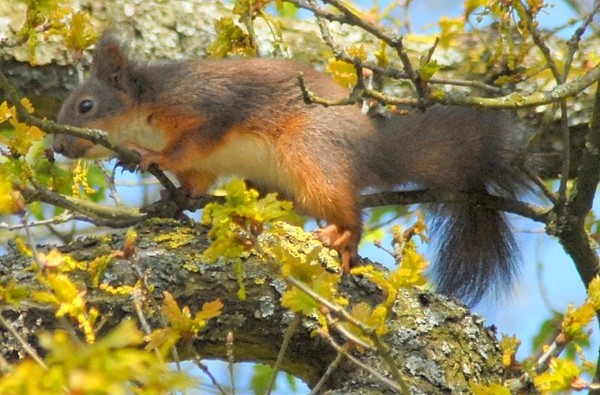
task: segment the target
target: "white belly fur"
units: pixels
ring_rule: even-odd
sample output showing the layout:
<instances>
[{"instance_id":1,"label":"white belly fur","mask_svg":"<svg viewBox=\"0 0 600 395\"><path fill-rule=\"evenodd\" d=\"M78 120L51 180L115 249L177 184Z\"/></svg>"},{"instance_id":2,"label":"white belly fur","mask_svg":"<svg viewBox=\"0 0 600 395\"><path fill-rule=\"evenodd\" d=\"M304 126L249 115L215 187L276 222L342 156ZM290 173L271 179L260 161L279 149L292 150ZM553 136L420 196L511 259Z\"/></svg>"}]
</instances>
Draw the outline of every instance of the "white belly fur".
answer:
<instances>
[{"instance_id":1,"label":"white belly fur","mask_svg":"<svg viewBox=\"0 0 600 395\"><path fill-rule=\"evenodd\" d=\"M274 190L280 191L293 196L294 186L292 182L292 178L280 164L284 162L278 159L278 154L273 144L266 139L255 135L245 133L243 134L236 134L232 136L216 150L207 156L195 166L197 170L209 172L219 176L236 175L257 183L261 186Z\"/></svg>"}]
</instances>

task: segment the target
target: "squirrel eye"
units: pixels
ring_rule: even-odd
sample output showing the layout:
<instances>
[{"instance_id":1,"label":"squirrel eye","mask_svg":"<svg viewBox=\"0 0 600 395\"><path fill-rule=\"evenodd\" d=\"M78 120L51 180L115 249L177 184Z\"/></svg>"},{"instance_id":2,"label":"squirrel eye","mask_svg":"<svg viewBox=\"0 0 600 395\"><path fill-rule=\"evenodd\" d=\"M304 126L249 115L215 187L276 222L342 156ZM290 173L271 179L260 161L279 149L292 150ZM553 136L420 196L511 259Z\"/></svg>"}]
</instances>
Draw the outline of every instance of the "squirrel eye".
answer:
<instances>
[{"instance_id":1,"label":"squirrel eye","mask_svg":"<svg viewBox=\"0 0 600 395\"><path fill-rule=\"evenodd\" d=\"M92 100L86 99L87 100L82 100L79 104L79 112L82 114L84 114L90 111L91 111L94 106L94 102Z\"/></svg>"}]
</instances>

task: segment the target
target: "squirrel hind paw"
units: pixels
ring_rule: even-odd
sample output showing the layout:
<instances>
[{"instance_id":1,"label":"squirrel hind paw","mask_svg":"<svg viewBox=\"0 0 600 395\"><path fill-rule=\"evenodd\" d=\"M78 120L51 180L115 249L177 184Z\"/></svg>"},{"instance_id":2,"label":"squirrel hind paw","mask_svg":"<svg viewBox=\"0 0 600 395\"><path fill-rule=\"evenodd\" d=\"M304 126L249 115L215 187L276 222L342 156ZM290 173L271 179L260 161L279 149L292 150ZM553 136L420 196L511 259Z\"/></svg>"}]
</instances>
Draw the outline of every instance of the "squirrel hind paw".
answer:
<instances>
[{"instance_id":1,"label":"squirrel hind paw","mask_svg":"<svg viewBox=\"0 0 600 395\"><path fill-rule=\"evenodd\" d=\"M357 243L355 242L353 233L349 230L341 230L337 225L331 224L326 227L315 230L314 233L315 237L327 246L336 250L337 250L341 258L341 264L344 273L349 273L350 267L358 261L357 248Z\"/></svg>"}]
</instances>

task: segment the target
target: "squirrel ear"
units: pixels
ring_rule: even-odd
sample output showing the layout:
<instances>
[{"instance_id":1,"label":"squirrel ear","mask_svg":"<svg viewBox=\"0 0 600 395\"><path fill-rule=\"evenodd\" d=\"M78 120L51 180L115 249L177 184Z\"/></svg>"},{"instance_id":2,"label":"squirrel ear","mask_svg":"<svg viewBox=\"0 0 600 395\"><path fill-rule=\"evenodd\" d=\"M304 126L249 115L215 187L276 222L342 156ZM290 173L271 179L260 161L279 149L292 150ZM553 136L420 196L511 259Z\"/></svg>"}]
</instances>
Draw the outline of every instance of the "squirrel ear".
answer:
<instances>
[{"instance_id":1,"label":"squirrel ear","mask_svg":"<svg viewBox=\"0 0 600 395\"><path fill-rule=\"evenodd\" d=\"M126 90L127 86L127 78L130 62L126 53L123 48L121 43L117 37L109 33L105 33L98 43L94 54L90 72L95 77L113 87L120 90Z\"/></svg>"}]
</instances>

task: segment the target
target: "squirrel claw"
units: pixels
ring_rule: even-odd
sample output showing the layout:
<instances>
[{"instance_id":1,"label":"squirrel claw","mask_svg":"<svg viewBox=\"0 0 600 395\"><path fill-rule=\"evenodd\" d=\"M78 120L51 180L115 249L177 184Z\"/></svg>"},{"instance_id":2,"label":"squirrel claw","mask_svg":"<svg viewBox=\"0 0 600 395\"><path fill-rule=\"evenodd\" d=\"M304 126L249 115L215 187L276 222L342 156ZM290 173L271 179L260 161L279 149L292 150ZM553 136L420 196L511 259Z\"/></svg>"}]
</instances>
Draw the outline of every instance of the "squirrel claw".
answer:
<instances>
[{"instance_id":1,"label":"squirrel claw","mask_svg":"<svg viewBox=\"0 0 600 395\"><path fill-rule=\"evenodd\" d=\"M351 263L356 257L355 248L351 247L352 232L348 230L341 231L337 225L331 224L324 228L321 228L314 231L315 237L327 246L336 250L337 250L341 258L341 264L344 273L348 273L350 269Z\"/></svg>"},{"instance_id":2,"label":"squirrel claw","mask_svg":"<svg viewBox=\"0 0 600 395\"><path fill-rule=\"evenodd\" d=\"M115 166L115 168L117 168L121 167L122 169L121 173L122 173L126 171L133 173L139 170L139 166L136 164L118 160Z\"/></svg>"}]
</instances>

